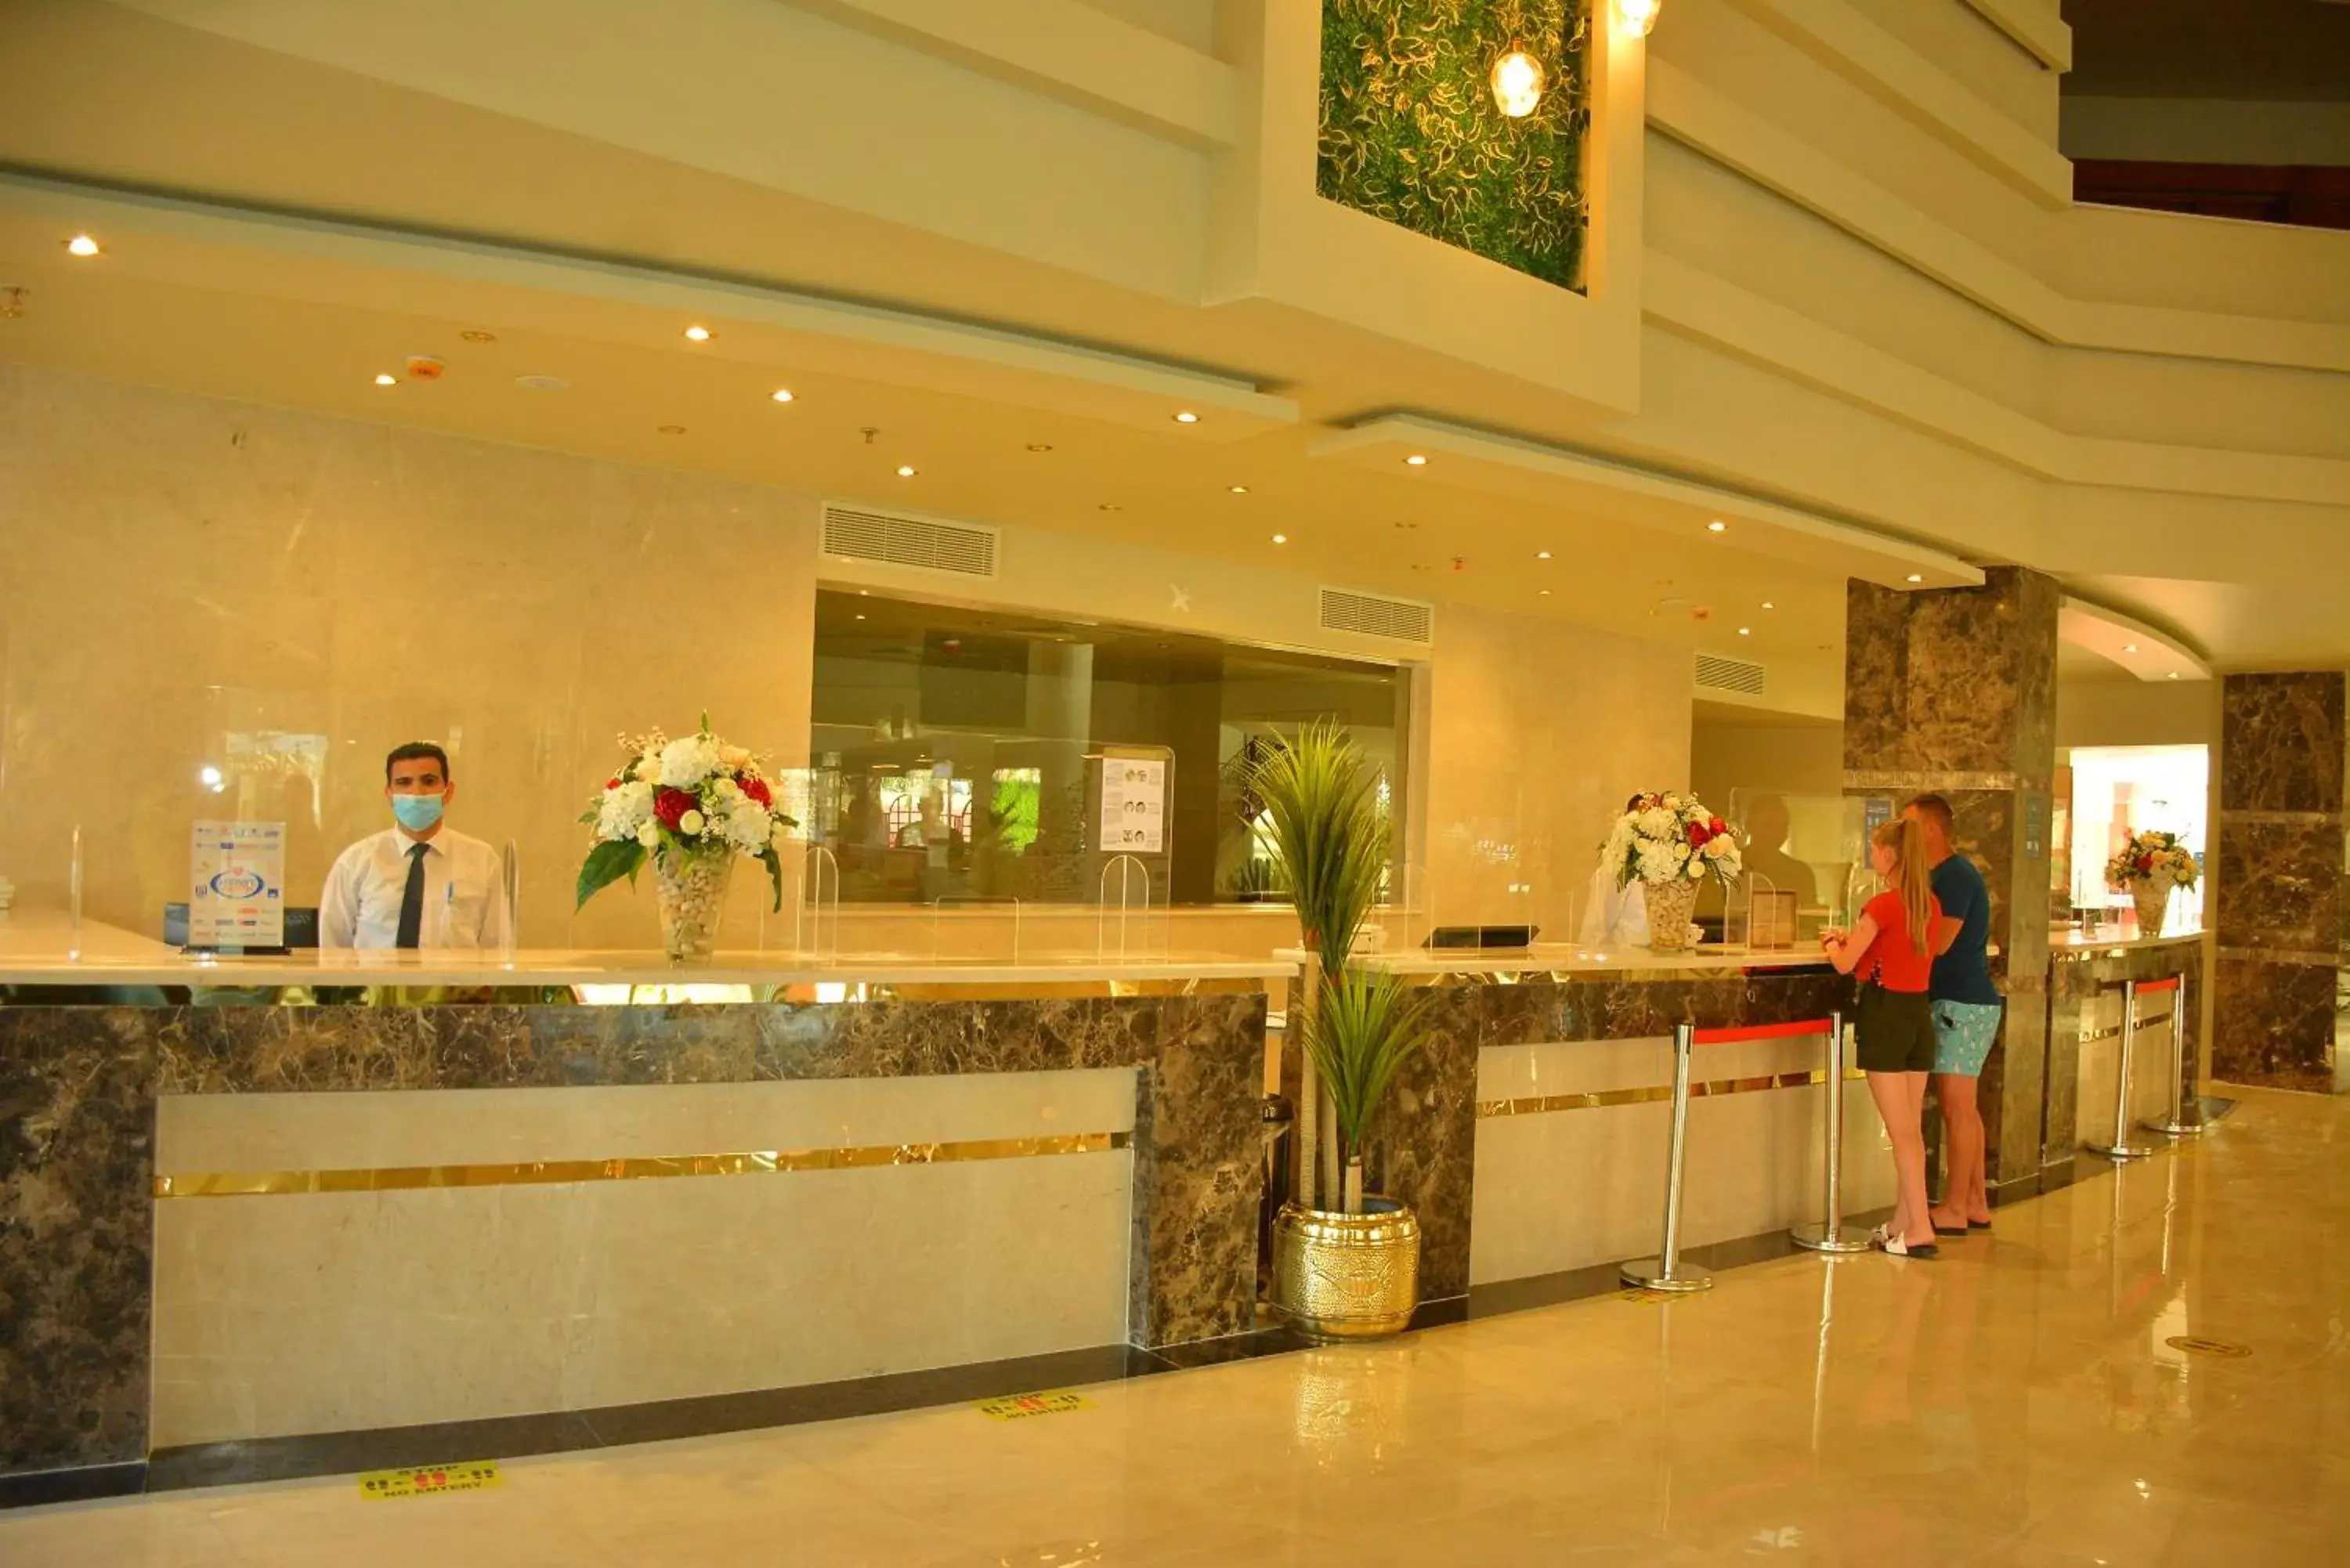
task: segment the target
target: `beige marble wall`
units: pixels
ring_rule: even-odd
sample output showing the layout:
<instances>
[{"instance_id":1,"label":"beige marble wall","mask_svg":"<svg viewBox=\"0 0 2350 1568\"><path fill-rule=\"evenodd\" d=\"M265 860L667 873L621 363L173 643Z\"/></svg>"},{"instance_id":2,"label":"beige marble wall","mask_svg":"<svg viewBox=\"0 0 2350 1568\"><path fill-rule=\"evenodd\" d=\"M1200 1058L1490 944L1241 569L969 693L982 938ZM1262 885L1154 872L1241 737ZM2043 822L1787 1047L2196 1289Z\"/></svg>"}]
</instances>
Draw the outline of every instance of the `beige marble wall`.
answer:
<instances>
[{"instance_id":1,"label":"beige marble wall","mask_svg":"<svg viewBox=\"0 0 2350 1568\"><path fill-rule=\"evenodd\" d=\"M1133 1160L1121 1150L930 1165L647 1180L163 1200L156 1206L153 1429L156 1446L579 1408L788 1386L1118 1343L1126 1337ZM164 1097L159 1113L159 1172L338 1168L835 1147L1131 1130L1135 1106L1132 1068L944 1078L499 1091Z\"/></svg>"},{"instance_id":2,"label":"beige marble wall","mask_svg":"<svg viewBox=\"0 0 2350 1568\"><path fill-rule=\"evenodd\" d=\"M702 706L731 738L793 762L806 746L816 514L813 498L781 490L0 365L0 865L26 906L62 904L71 828L84 827L88 913L146 932L186 877L188 823L215 812L286 821L292 898L307 904L341 845L389 822L380 795L383 753L411 738L446 745L460 789L452 824L494 843L516 839L525 869L523 933L525 943L649 946L659 940L650 894L608 893L575 921L569 889L584 844L573 817L608 771L618 731L691 727ZM234 738L268 732L320 738L324 762L306 774L236 766ZM737 877L731 927L748 944L757 888ZM218 794L201 781L207 765L224 774Z\"/></svg>"},{"instance_id":3,"label":"beige marble wall","mask_svg":"<svg viewBox=\"0 0 2350 1568\"><path fill-rule=\"evenodd\" d=\"M1602 841L1626 797L1639 790L1690 785L1691 680L1688 650L1548 621L1451 607L1440 618L1438 655L1430 673L1426 752L1416 776L1426 781L1424 858L1438 920L1451 922L1530 921L1567 940Z\"/></svg>"}]
</instances>

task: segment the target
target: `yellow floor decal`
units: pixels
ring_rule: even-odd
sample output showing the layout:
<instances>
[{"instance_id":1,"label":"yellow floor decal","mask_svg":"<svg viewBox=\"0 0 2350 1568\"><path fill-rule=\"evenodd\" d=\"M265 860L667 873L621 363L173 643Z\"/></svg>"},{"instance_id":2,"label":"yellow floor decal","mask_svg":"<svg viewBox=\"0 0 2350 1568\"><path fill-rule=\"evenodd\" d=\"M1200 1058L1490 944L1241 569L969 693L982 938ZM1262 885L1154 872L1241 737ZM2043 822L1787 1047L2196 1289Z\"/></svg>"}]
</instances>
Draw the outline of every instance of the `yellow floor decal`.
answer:
<instances>
[{"instance_id":1,"label":"yellow floor decal","mask_svg":"<svg viewBox=\"0 0 2350 1568\"><path fill-rule=\"evenodd\" d=\"M402 1498L487 1489L504 1484L497 1461L484 1460L362 1473L359 1480L362 1496L370 1500Z\"/></svg>"},{"instance_id":2,"label":"yellow floor decal","mask_svg":"<svg viewBox=\"0 0 2350 1568\"><path fill-rule=\"evenodd\" d=\"M1076 1392L1058 1390L1013 1396L979 1402L975 1407L983 1414L999 1420L1013 1420L1072 1412L1091 1408L1090 1403Z\"/></svg>"}]
</instances>

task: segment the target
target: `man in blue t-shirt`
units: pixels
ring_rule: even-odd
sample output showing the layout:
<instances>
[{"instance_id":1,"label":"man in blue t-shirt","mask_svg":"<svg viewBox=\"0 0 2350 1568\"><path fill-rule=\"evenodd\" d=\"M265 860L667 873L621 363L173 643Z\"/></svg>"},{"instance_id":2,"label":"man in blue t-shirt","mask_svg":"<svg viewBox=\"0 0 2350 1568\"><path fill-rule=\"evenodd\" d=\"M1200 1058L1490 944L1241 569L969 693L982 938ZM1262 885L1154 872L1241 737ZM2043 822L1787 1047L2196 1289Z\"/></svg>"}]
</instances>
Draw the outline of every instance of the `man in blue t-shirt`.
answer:
<instances>
[{"instance_id":1,"label":"man in blue t-shirt","mask_svg":"<svg viewBox=\"0 0 2350 1568\"><path fill-rule=\"evenodd\" d=\"M1979 868L1952 847L1953 810L1945 797L1929 793L1916 797L1904 807L1904 815L1918 823L1928 849L1933 893L1943 915L1934 937L1935 953L1929 990L1936 1031L1936 1086L1950 1145L1943 1201L1929 1215L1938 1235L1958 1235L1991 1227L1985 1181L1984 1131L1978 1101L1978 1080L1999 1030L2003 1002L1991 975L1988 950L1991 915L1990 892Z\"/></svg>"}]
</instances>

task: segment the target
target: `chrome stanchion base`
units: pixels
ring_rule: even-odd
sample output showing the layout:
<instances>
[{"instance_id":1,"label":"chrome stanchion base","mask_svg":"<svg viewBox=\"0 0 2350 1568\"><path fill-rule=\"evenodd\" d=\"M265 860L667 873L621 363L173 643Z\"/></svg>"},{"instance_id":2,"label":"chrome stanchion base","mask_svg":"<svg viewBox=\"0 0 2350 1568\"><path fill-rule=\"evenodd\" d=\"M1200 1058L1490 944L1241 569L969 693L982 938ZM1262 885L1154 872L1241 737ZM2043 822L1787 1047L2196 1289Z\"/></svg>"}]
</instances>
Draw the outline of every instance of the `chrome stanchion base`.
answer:
<instances>
[{"instance_id":1,"label":"chrome stanchion base","mask_svg":"<svg viewBox=\"0 0 2350 1568\"><path fill-rule=\"evenodd\" d=\"M1871 1244L1866 1233L1843 1226L1831 1227L1818 1222L1805 1222L1791 1228L1790 1238L1795 1245L1805 1250L1832 1254L1846 1254L1868 1251Z\"/></svg>"},{"instance_id":2,"label":"chrome stanchion base","mask_svg":"<svg viewBox=\"0 0 2350 1568\"><path fill-rule=\"evenodd\" d=\"M1712 1273L1685 1262L1676 1262L1672 1278L1664 1277L1662 1260L1654 1256L1629 1261L1622 1264L1618 1272L1625 1283L1631 1286L1663 1293L1693 1293L1711 1289L1714 1282Z\"/></svg>"},{"instance_id":3,"label":"chrome stanchion base","mask_svg":"<svg viewBox=\"0 0 2350 1568\"><path fill-rule=\"evenodd\" d=\"M2148 1158L2158 1151L2151 1146L2116 1145L2112 1146L2086 1145L2085 1151L2121 1162Z\"/></svg>"},{"instance_id":4,"label":"chrome stanchion base","mask_svg":"<svg viewBox=\"0 0 2350 1568\"><path fill-rule=\"evenodd\" d=\"M2146 1120L2141 1125L2142 1129L2171 1137L2183 1137L2199 1135L2207 1130L2205 1125L2199 1122L2193 1124L2166 1120Z\"/></svg>"}]
</instances>

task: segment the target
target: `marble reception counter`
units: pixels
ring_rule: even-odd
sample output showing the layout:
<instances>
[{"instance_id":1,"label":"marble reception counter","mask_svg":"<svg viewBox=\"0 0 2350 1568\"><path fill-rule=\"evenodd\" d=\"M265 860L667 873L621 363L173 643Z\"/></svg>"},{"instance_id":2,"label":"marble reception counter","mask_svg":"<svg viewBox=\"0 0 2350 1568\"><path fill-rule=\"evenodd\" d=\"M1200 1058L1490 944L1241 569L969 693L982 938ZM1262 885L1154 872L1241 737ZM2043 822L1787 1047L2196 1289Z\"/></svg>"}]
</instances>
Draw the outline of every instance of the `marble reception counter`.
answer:
<instances>
[{"instance_id":1,"label":"marble reception counter","mask_svg":"<svg viewBox=\"0 0 2350 1568\"><path fill-rule=\"evenodd\" d=\"M2142 938L2131 928L2127 933L2065 930L2052 938L2043 1165L2065 1168L2084 1144L2108 1142L2112 1136L2124 1022L2122 981L2157 981L2183 975L2181 990L2143 999L2136 1033L2131 1037L2131 1122L2167 1114L2172 1104L2170 1028L2173 1006L2182 1007L2185 1035L2178 1090L2182 1105L2194 1106L2199 1093L2202 1002L2208 980L2204 933L2199 930Z\"/></svg>"},{"instance_id":2,"label":"marble reception counter","mask_svg":"<svg viewBox=\"0 0 2350 1568\"><path fill-rule=\"evenodd\" d=\"M1381 1120L1372 1185L1415 1206L1423 1230L1422 1293L1430 1300L1464 1294L1474 1287L1617 1262L1656 1250L1662 1201L1672 1028L1683 1023L1711 1028L1802 1022L1847 1011L1852 988L1814 949L1753 952L1703 949L1682 954L1543 946L1506 952L1419 952L1368 956L1359 961L1430 990L1431 1043L1406 1069ZM1764 1234L1817 1216L1823 1140L1825 1036L1796 1036L1699 1047L1683 1231L1690 1246ZM1855 1212L1891 1200L1891 1170L1861 1082L1846 1083L1846 1202Z\"/></svg>"},{"instance_id":3,"label":"marble reception counter","mask_svg":"<svg viewBox=\"0 0 2350 1568\"><path fill-rule=\"evenodd\" d=\"M164 950L71 962L0 950L12 1004L0 1008L0 1501L135 1490L148 1464L269 1440L507 1417L608 1412L1115 1345L1166 1346L1242 1333L1253 1323L1262 1081L1269 963L784 966L727 959L691 978L756 984L771 1001L588 1006L503 1002L292 1005L249 1002L256 987L318 984L322 966L258 959L202 967ZM401 985L624 986L678 979L666 966L525 953L497 976L432 955L394 970ZM213 1005L95 1003L61 985L177 986L232 985Z\"/></svg>"}]
</instances>

